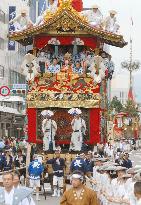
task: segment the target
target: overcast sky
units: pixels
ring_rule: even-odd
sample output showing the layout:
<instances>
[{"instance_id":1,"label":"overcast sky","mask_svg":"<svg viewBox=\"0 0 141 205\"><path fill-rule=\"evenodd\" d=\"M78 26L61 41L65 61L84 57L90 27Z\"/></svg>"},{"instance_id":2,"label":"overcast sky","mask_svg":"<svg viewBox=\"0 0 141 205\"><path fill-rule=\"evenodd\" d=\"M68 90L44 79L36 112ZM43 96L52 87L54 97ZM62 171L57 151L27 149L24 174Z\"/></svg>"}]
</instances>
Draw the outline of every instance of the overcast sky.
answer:
<instances>
[{"instance_id":1,"label":"overcast sky","mask_svg":"<svg viewBox=\"0 0 141 205\"><path fill-rule=\"evenodd\" d=\"M133 40L133 59L138 60L141 62L141 0L83 0L84 6L85 7L90 7L94 4L98 4L104 16L108 16L108 11L112 9L116 10L118 13L117 18L118 22L120 25L120 32L128 43L130 40L130 36L132 36ZM127 46L123 48L111 47L111 53L113 57L113 61L115 62L116 66L116 72L118 73L122 73L128 76L128 72L123 72L121 69L120 63L126 59L129 59L130 50L129 43ZM134 74L134 85L136 97L136 100L141 102L141 67L139 71ZM131 26L131 16L133 20L133 26Z\"/></svg>"}]
</instances>

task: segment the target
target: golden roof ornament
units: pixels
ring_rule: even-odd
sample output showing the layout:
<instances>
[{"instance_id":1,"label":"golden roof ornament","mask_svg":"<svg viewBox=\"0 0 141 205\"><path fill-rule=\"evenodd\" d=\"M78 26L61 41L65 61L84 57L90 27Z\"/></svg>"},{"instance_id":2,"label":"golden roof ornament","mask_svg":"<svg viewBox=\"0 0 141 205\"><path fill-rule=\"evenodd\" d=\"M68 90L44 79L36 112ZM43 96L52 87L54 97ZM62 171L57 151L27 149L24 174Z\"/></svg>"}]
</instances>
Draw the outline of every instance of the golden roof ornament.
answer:
<instances>
[{"instance_id":1,"label":"golden roof ornament","mask_svg":"<svg viewBox=\"0 0 141 205\"><path fill-rule=\"evenodd\" d=\"M72 0L59 0L60 7L62 7L66 8L67 6L67 8L72 7Z\"/></svg>"}]
</instances>

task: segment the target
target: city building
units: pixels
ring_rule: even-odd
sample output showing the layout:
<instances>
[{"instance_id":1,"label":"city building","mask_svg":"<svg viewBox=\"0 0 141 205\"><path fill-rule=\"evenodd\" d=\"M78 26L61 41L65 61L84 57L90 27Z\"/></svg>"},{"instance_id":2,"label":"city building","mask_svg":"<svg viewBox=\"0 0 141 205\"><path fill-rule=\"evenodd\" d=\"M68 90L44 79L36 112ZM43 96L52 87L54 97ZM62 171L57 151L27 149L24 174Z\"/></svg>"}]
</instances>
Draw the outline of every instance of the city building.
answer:
<instances>
[{"instance_id":1,"label":"city building","mask_svg":"<svg viewBox=\"0 0 141 205\"><path fill-rule=\"evenodd\" d=\"M21 10L21 9L18 8L26 8L29 12L28 1L24 0L7 0L3 1L0 1L0 23L1 27L0 38L0 88L3 86L7 86L12 91L13 86L19 84L25 84L25 77L26 76L22 75L21 68L21 63L26 52L26 48L17 43L11 41L10 42L8 38L9 26L9 20L15 15L19 15ZM25 108L25 102L24 97L22 97L18 96L11 92L9 96L5 97L3 97L0 92L0 137L5 136L15 136L19 137L23 134L21 134L21 130L23 129L24 121L24 115L23 111Z\"/></svg>"},{"instance_id":2,"label":"city building","mask_svg":"<svg viewBox=\"0 0 141 205\"><path fill-rule=\"evenodd\" d=\"M35 23L38 16L40 16L46 8L48 4L48 0L29 0L30 12L30 16L31 20Z\"/></svg>"},{"instance_id":3,"label":"city building","mask_svg":"<svg viewBox=\"0 0 141 205\"><path fill-rule=\"evenodd\" d=\"M116 74L118 75L114 76L111 82L111 92L110 97L111 95L111 101L115 95L121 103L124 104L125 104L128 99L129 85L129 78L128 74L124 73L126 74L120 73L122 74Z\"/></svg>"}]
</instances>

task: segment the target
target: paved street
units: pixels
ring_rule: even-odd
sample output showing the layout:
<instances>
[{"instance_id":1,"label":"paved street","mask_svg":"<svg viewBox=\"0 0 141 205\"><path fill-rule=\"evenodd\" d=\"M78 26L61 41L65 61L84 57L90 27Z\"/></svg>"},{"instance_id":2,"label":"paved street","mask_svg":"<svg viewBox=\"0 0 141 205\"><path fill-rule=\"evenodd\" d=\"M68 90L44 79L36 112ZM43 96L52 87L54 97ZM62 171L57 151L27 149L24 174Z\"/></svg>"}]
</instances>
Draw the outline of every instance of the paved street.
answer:
<instances>
[{"instance_id":1,"label":"paved street","mask_svg":"<svg viewBox=\"0 0 141 205\"><path fill-rule=\"evenodd\" d=\"M41 196L41 201L37 202L36 201L36 205L59 205L60 198L59 200L59 198L51 197L47 197L46 201L43 196L42 198Z\"/></svg>"},{"instance_id":2,"label":"paved street","mask_svg":"<svg viewBox=\"0 0 141 205\"><path fill-rule=\"evenodd\" d=\"M60 199L56 197L56 198L48 196L47 197L46 201L42 195L41 197L41 201L36 203L36 205L44 205L48 204L49 205L59 205L59 201ZM133 164L133 166L137 165L141 165L141 151L132 151L130 154L130 159L132 160Z\"/></svg>"},{"instance_id":3,"label":"paved street","mask_svg":"<svg viewBox=\"0 0 141 205\"><path fill-rule=\"evenodd\" d=\"M133 166L137 165L141 165L141 151L132 151L130 155L130 159L132 160Z\"/></svg>"}]
</instances>

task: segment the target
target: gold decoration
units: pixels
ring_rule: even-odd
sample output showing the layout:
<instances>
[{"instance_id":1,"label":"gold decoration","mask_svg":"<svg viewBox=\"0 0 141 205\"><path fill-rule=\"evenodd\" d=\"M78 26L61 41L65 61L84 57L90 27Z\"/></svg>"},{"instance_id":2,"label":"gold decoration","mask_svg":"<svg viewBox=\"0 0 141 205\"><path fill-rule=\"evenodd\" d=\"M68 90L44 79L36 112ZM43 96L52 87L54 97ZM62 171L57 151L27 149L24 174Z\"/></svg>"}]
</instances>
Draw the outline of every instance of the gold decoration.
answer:
<instances>
[{"instance_id":1,"label":"gold decoration","mask_svg":"<svg viewBox=\"0 0 141 205\"><path fill-rule=\"evenodd\" d=\"M60 7L62 7L67 8L65 7L69 8L67 7L72 7L72 0L59 0Z\"/></svg>"},{"instance_id":2,"label":"gold decoration","mask_svg":"<svg viewBox=\"0 0 141 205\"><path fill-rule=\"evenodd\" d=\"M80 107L87 108L99 108L100 106L100 101L98 100L88 100L86 101L44 101L46 102L42 101L36 101L30 102L32 101L27 101L28 107L29 108L44 108L49 107L64 108Z\"/></svg>"}]
</instances>

